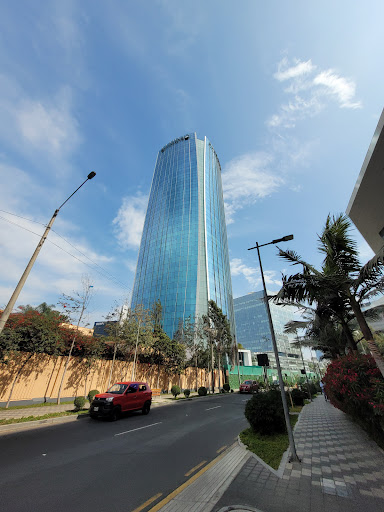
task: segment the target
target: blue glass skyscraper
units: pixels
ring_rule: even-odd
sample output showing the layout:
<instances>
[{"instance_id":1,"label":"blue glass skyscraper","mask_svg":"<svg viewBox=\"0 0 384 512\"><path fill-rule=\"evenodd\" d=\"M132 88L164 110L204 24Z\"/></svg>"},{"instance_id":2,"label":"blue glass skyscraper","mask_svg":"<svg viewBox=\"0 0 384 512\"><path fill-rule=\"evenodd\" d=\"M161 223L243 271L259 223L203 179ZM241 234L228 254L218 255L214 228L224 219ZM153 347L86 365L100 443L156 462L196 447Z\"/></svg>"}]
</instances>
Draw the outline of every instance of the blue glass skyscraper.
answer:
<instances>
[{"instance_id":1,"label":"blue glass skyscraper","mask_svg":"<svg viewBox=\"0 0 384 512\"><path fill-rule=\"evenodd\" d=\"M149 309L159 299L163 307L163 329L171 338L181 322L190 317L193 322L207 312L209 300L214 300L228 318L234 334L234 321L233 302L220 164L214 148L206 137L202 140L192 133L173 140L159 151L156 164L150 194L139 253L131 304L132 308L140 304Z\"/></svg>"}]
</instances>

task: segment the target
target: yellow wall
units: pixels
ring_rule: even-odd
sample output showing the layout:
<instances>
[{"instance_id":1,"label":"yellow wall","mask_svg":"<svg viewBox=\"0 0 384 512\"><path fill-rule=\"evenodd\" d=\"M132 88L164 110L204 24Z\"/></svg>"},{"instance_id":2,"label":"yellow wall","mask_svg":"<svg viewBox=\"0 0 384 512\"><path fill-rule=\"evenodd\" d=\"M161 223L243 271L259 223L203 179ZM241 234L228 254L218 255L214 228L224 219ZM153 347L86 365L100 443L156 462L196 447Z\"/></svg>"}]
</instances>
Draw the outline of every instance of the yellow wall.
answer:
<instances>
[{"instance_id":1,"label":"yellow wall","mask_svg":"<svg viewBox=\"0 0 384 512\"><path fill-rule=\"evenodd\" d=\"M27 400L44 397L53 399L57 397L60 384L66 360L66 357L55 357L44 354L34 354L24 368L18 379L13 392L12 401ZM67 397L78 396L86 394L92 389L96 389L102 392L108 388L112 360L98 360L88 375L82 358L72 357L67 370L61 397ZM180 383L178 376L168 378L162 369L158 380L158 370L156 366L138 363L135 380L148 382L151 388L170 389L173 384L178 384L182 388L195 388L196 372L195 368L188 368L180 378ZM19 368L31 354L25 353L19 353L16 358L12 358L7 364L0 364L0 402L8 400L12 384ZM118 381L131 379L132 364L120 361L115 361L111 380L111 384ZM209 386L211 378L205 370L198 369L198 386ZM216 372L216 386L218 386L218 372Z\"/></svg>"}]
</instances>

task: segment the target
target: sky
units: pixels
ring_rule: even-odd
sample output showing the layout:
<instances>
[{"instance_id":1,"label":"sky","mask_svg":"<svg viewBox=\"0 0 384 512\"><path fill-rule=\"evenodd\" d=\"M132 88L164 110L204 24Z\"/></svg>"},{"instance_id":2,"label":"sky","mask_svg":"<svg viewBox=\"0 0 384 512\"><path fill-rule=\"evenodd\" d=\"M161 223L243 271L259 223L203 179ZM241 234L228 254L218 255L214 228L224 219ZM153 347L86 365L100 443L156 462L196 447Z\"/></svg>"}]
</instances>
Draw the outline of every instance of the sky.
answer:
<instances>
[{"instance_id":1,"label":"sky","mask_svg":"<svg viewBox=\"0 0 384 512\"><path fill-rule=\"evenodd\" d=\"M97 173L62 207L16 304L57 304L63 293L71 295L82 288L83 275L88 275L93 288L86 322L102 321L115 306L130 298L149 191L158 151L171 140L190 132L209 137L221 161L234 298L262 288L256 252L247 248L293 233L295 239L283 245L317 266L322 262L316 243L328 214L344 213L383 107L382 94L384 33L382 29L384 3L379 0L361 3L348 0L315 2L199 0L187 3L174 0L133 1L101 0L30 2L1 2L0 8L0 308L6 305L55 209L93 172ZM268 289L279 290L282 274L296 271L278 258L274 245L261 249ZM356 230L355 237L364 263L373 253Z\"/></svg>"}]
</instances>

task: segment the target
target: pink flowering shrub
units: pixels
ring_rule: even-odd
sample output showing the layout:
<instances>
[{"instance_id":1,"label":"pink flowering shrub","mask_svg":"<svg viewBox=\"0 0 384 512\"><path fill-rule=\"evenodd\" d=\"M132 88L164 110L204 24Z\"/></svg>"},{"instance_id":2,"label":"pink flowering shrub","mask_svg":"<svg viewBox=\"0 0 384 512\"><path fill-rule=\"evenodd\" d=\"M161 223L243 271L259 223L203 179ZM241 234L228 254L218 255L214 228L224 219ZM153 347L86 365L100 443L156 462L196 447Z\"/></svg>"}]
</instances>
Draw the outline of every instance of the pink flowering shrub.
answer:
<instances>
[{"instance_id":1,"label":"pink flowering shrub","mask_svg":"<svg viewBox=\"0 0 384 512\"><path fill-rule=\"evenodd\" d=\"M323 379L325 386L326 393L333 405L351 416L361 425L372 434L381 445L384 444L384 380L372 357L367 355L360 355L350 354L334 361L328 366L326 374Z\"/></svg>"}]
</instances>

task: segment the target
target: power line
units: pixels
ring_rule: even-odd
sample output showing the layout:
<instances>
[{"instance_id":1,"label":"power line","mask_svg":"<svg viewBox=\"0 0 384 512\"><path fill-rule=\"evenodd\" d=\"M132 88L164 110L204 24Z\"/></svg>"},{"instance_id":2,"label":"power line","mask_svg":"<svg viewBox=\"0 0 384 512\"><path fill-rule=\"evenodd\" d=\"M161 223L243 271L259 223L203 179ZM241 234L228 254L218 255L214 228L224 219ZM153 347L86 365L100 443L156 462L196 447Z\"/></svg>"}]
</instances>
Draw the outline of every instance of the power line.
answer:
<instances>
[{"instance_id":1,"label":"power line","mask_svg":"<svg viewBox=\"0 0 384 512\"><path fill-rule=\"evenodd\" d=\"M13 216L36 223L41 225L46 226L46 225L40 222L30 219L27 218L10 212L0 209L0 212L6 213Z\"/></svg>"},{"instance_id":2,"label":"power line","mask_svg":"<svg viewBox=\"0 0 384 512\"><path fill-rule=\"evenodd\" d=\"M94 266L99 267L101 271L96 268L91 267L90 265L66 250L57 244L47 238L47 241L55 246L78 261L87 266L115 284L117 284L131 293L131 289L126 285L122 283L108 271L96 263L92 261L89 257L80 251L77 247L72 244L67 240L52 229L56 234L91 262ZM35 232L0 215L0 218L37 236L41 237L42 235ZM31 220L24 217L19 216L3 210L0 210L1 211L6 213L27 220ZM35 222L44 226L44 224L39 223L35 221L30 222Z\"/></svg>"}]
</instances>

